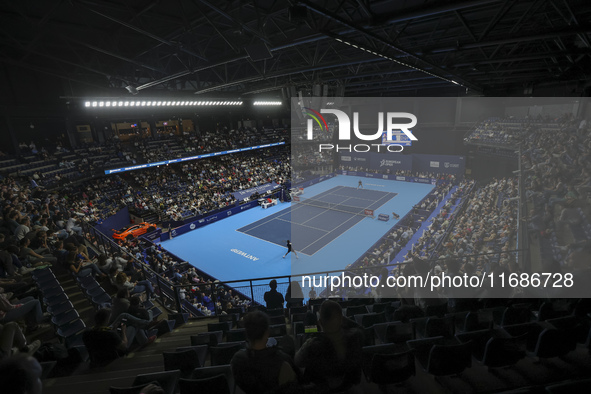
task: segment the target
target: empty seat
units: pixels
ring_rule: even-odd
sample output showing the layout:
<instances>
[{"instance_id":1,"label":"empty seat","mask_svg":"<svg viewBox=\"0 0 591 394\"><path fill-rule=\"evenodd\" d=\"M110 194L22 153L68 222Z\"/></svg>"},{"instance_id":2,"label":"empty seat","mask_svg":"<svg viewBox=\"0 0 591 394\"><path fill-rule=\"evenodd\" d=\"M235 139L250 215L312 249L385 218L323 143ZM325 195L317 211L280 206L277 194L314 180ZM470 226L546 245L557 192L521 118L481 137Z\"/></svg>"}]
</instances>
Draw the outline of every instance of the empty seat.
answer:
<instances>
[{"instance_id":1,"label":"empty seat","mask_svg":"<svg viewBox=\"0 0 591 394\"><path fill-rule=\"evenodd\" d=\"M268 309L264 312L269 316L284 316L284 309L282 308L276 308L274 309Z\"/></svg>"},{"instance_id":2,"label":"empty seat","mask_svg":"<svg viewBox=\"0 0 591 394\"><path fill-rule=\"evenodd\" d=\"M455 330L454 315L449 315L443 318L435 317L428 317L417 319L412 319L411 322L414 326L417 337L422 337L424 338L440 336L450 338L454 336Z\"/></svg>"},{"instance_id":3,"label":"empty seat","mask_svg":"<svg viewBox=\"0 0 591 394\"><path fill-rule=\"evenodd\" d=\"M541 358L546 358L559 357L564 355L575 349L577 344L576 337L567 331L563 331L553 328L546 328L539 334L535 349L532 353L535 356Z\"/></svg>"},{"instance_id":4,"label":"empty seat","mask_svg":"<svg viewBox=\"0 0 591 394\"><path fill-rule=\"evenodd\" d=\"M181 377L190 377L194 369L203 366L199 359L196 351L191 349L187 350L173 352L163 352L162 354L164 362L164 368L166 371L177 370L181 371Z\"/></svg>"},{"instance_id":5,"label":"empty seat","mask_svg":"<svg viewBox=\"0 0 591 394\"><path fill-rule=\"evenodd\" d=\"M464 343L453 345L434 345L431 349L428 360L427 366L425 369L426 372L436 376L442 376L459 374L465 369L471 367L471 342Z\"/></svg>"},{"instance_id":6,"label":"empty seat","mask_svg":"<svg viewBox=\"0 0 591 394\"><path fill-rule=\"evenodd\" d=\"M211 363L212 366L215 366L229 364L231 360L235 353L244 348L244 345L236 344L230 346L220 346L210 347Z\"/></svg>"},{"instance_id":7,"label":"empty seat","mask_svg":"<svg viewBox=\"0 0 591 394\"><path fill-rule=\"evenodd\" d=\"M224 333L230 329L228 322L219 322L215 323L208 323L207 326L207 331L209 332L220 331L224 332Z\"/></svg>"},{"instance_id":8,"label":"empty seat","mask_svg":"<svg viewBox=\"0 0 591 394\"><path fill-rule=\"evenodd\" d=\"M202 345L217 346L218 342L219 342L217 336L215 332L211 332L213 333L201 333L197 335L194 335L190 336L191 345L194 346Z\"/></svg>"},{"instance_id":9,"label":"empty seat","mask_svg":"<svg viewBox=\"0 0 591 394\"><path fill-rule=\"evenodd\" d=\"M352 318L353 316L358 315L366 314L369 312L368 311L365 305L358 305L356 306L351 306L347 307L345 312L345 316L348 317Z\"/></svg>"},{"instance_id":10,"label":"empty seat","mask_svg":"<svg viewBox=\"0 0 591 394\"><path fill-rule=\"evenodd\" d=\"M527 323L530 319L531 315L531 312L527 306L510 306L504 310L501 322L501 326Z\"/></svg>"},{"instance_id":11,"label":"empty seat","mask_svg":"<svg viewBox=\"0 0 591 394\"><path fill-rule=\"evenodd\" d=\"M229 342L241 341L245 341L246 339L246 334L245 329L238 329L234 330L230 330L226 332L226 340Z\"/></svg>"},{"instance_id":12,"label":"empty seat","mask_svg":"<svg viewBox=\"0 0 591 394\"><path fill-rule=\"evenodd\" d=\"M287 335L287 328L286 324L278 324L276 325L270 325L270 336L273 337Z\"/></svg>"},{"instance_id":13,"label":"empty seat","mask_svg":"<svg viewBox=\"0 0 591 394\"><path fill-rule=\"evenodd\" d=\"M489 329L482 330L459 333L456 334L456 337L461 343L472 342L472 355L478 360L482 360L484 356L486 346L489 341L493 336L493 331Z\"/></svg>"},{"instance_id":14,"label":"empty seat","mask_svg":"<svg viewBox=\"0 0 591 394\"><path fill-rule=\"evenodd\" d=\"M51 320L51 322L55 325L59 327L63 326L79 318L79 316L78 312L74 309L70 309L58 315L53 316Z\"/></svg>"},{"instance_id":15,"label":"empty seat","mask_svg":"<svg viewBox=\"0 0 591 394\"><path fill-rule=\"evenodd\" d=\"M521 337L503 338L498 338L496 337L490 338L486 345L482 361L484 365L490 368L495 368L511 366L526 356L525 347L525 343L527 334L525 334Z\"/></svg>"},{"instance_id":16,"label":"empty seat","mask_svg":"<svg viewBox=\"0 0 591 394\"><path fill-rule=\"evenodd\" d=\"M150 383L157 382L164 391L165 394L174 394L175 388L181 372L177 370L175 371L158 372L154 373L137 375L133 382L132 386L136 387L141 385L145 386Z\"/></svg>"},{"instance_id":17,"label":"empty seat","mask_svg":"<svg viewBox=\"0 0 591 394\"><path fill-rule=\"evenodd\" d=\"M209 393L230 394L230 390L228 385L228 381L225 375L221 374L216 376L202 379L180 379L179 384L180 394Z\"/></svg>"},{"instance_id":18,"label":"empty seat","mask_svg":"<svg viewBox=\"0 0 591 394\"><path fill-rule=\"evenodd\" d=\"M293 314L298 314L302 313L304 314L308 312L308 307L306 306L303 306L299 307L293 307L289 308L289 314L290 318Z\"/></svg>"},{"instance_id":19,"label":"empty seat","mask_svg":"<svg viewBox=\"0 0 591 394\"><path fill-rule=\"evenodd\" d=\"M405 381L416 374L415 370L414 357L411 351L406 351L408 352L393 354L374 354L372 358L369 374L366 374L366 379L369 381L379 385L397 384Z\"/></svg>"},{"instance_id":20,"label":"empty seat","mask_svg":"<svg viewBox=\"0 0 591 394\"><path fill-rule=\"evenodd\" d=\"M235 384L234 379L230 365L222 365L218 366L213 366L194 369L191 379L202 379L217 376L221 374L225 376L228 383L228 387L229 391L233 393L235 390Z\"/></svg>"}]
</instances>

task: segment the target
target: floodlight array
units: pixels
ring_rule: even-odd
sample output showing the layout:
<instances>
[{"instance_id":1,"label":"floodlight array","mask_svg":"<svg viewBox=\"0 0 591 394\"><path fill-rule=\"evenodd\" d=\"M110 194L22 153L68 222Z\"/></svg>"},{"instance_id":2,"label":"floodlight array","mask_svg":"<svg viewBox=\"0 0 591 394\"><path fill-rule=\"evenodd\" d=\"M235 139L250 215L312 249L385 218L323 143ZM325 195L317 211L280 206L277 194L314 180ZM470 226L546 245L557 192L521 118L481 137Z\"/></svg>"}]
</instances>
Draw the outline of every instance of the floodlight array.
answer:
<instances>
[{"instance_id":1,"label":"floodlight array","mask_svg":"<svg viewBox=\"0 0 591 394\"><path fill-rule=\"evenodd\" d=\"M90 108L99 107L103 108L108 107L152 107L175 106L185 106L183 107L192 106L242 106L243 101L210 100L194 101L164 100L124 100L126 101L117 100L107 101L103 100L99 101L84 101L84 107Z\"/></svg>"},{"instance_id":2,"label":"floodlight array","mask_svg":"<svg viewBox=\"0 0 591 394\"><path fill-rule=\"evenodd\" d=\"M278 106L282 105L282 102L280 101L255 101L253 104L253 105L258 106Z\"/></svg>"}]
</instances>

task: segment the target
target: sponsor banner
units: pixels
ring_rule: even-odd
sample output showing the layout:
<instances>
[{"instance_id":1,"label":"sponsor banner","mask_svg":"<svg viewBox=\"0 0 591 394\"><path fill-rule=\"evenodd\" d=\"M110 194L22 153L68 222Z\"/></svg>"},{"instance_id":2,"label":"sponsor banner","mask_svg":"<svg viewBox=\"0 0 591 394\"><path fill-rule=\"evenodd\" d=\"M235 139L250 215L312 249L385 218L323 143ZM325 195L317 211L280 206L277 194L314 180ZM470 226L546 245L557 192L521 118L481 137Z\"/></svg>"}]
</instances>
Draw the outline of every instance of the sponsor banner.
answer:
<instances>
[{"instance_id":1,"label":"sponsor banner","mask_svg":"<svg viewBox=\"0 0 591 394\"><path fill-rule=\"evenodd\" d=\"M260 194L264 194L269 191L281 187L277 183L273 182L245 190L241 190L237 192L232 193L236 199L236 200L241 201L249 197L256 192Z\"/></svg>"},{"instance_id":2,"label":"sponsor banner","mask_svg":"<svg viewBox=\"0 0 591 394\"><path fill-rule=\"evenodd\" d=\"M378 220L387 222L388 220L389 222L390 216L386 214L385 214L379 214L378 216Z\"/></svg>"},{"instance_id":3,"label":"sponsor banner","mask_svg":"<svg viewBox=\"0 0 591 394\"><path fill-rule=\"evenodd\" d=\"M156 228L158 229L142 236L144 238L152 242L158 239L159 241L162 231L160 228Z\"/></svg>"},{"instance_id":4,"label":"sponsor banner","mask_svg":"<svg viewBox=\"0 0 591 394\"><path fill-rule=\"evenodd\" d=\"M299 183L296 187L302 189L329 179L337 175L333 173L325 175L324 175L318 178L317 178ZM347 174L342 174L345 175Z\"/></svg>"},{"instance_id":5,"label":"sponsor banner","mask_svg":"<svg viewBox=\"0 0 591 394\"><path fill-rule=\"evenodd\" d=\"M437 185L437 179L431 178L424 178L403 176L389 175L376 174L370 173L360 173L352 171L341 171L341 175L352 176L360 176L372 178L378 178L390 180L402 181L418 183Z\"/></svg>"},{"instance_id":6,"label":"sponsor banner","mask_svg":"<svg viewBox=\"0 0 591 394\"><path fill-rule=\"evenodd\" d=\"M214 156L218 156L240 152L266 148L275 146L284 145L286 142L278 142L269 144L253 146L244 148L230 150L194 156L168 160L152 163L141 164L128 167L124 167L115 169L104 170L104 174L110 174L136 170L159 166L162 165L178 163L193 160L201 159L210 157Z\"/></svg>"},{"instance_id":7,"label":"sponsor banner","mask_svg":"<svg viewBox=\"0 0 591 394\"><path fill-rule=\"evenodd\" d=\"M354 166L357 165L383 172L389 170L394 172L400 170L405 171L409 170L415 172L433 172L460 175L464 173L465 163L464 156L442 155L414 154L394 154L367 152L369 153L357 153L341 152L340 156L342 164Z\"/></svg>"},{"instance_id":8,"label":"sponsor banner","mask_svg":"<svg viewBox=\"0 0 591 394\"><path fill-rule=\"evenodd\" d=\"M408 170L412 170L412 155L388 154L370 153L370 168L383 171L388 169L394 171L402 170L404 171Z\"/></svg>"},{"instance_id":9,"label":"sponsor banner","mask_svg":"<svg viewBox=\"0 0 591 394\"><path fill-rule=\"evenodd\" d=\"M433 172L458 175L462 175L464 173L465 165L465 160L464 156L444 155L412 154L412 170L415 172Z\"/></svg>"}]
</instances>

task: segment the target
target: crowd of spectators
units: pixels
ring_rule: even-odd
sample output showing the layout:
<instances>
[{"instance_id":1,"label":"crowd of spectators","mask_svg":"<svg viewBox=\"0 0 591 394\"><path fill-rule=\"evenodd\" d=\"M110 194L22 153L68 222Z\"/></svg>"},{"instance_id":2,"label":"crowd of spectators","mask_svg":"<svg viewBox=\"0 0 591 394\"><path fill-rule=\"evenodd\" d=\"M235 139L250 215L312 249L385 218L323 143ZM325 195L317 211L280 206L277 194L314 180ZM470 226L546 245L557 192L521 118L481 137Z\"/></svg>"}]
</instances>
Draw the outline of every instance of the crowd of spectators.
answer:
<instances>
[{"instance_id":1,"label":"crowd of spectators","mask_svg":"<svg viewBox=\"0 0 591 394\"><path fill-rule=\"evenodd\" d=\"M207 159L162 167L123 175L123 179L136 186L136 193L128 193L127 202L132 204L140 211L149 211L161 213L162 219L180 221L187 216L203 215L208 212L234 205L237 201L233 193L272 182L283 185L289 181L291 168L287 151L281 148L253 153L242 153L235 157L223 156L213 159Z\"/></svg>"}]
</instances>

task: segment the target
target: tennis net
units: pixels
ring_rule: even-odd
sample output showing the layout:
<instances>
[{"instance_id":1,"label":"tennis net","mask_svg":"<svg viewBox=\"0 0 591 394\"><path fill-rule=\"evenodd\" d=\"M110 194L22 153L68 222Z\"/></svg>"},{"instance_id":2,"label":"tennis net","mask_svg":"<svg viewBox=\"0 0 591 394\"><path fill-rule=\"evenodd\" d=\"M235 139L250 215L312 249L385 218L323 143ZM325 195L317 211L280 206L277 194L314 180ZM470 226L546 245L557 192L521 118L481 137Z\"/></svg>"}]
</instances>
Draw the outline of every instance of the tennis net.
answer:
<instances>
[{"instance_id":1,"label":"tennis net","mask_svg":"<svg viewBox=\"0 0 591 394\"><path fill-rule=\"evenodd\" d=\"M345 213L367 217L367 216L374 217L374 210L372 209L350 206L337 203L331 203L310 198L306 198L298 196L293 196L293 203L297 205L308 206L329 210L337 211Z\"/></svg>"}]
</instances>

